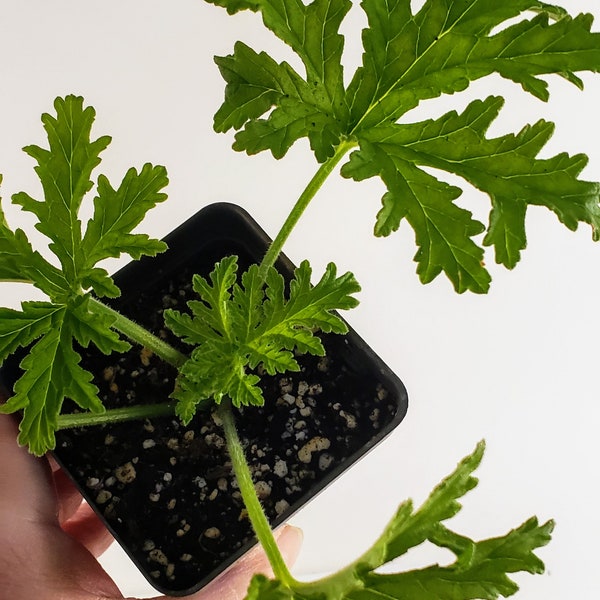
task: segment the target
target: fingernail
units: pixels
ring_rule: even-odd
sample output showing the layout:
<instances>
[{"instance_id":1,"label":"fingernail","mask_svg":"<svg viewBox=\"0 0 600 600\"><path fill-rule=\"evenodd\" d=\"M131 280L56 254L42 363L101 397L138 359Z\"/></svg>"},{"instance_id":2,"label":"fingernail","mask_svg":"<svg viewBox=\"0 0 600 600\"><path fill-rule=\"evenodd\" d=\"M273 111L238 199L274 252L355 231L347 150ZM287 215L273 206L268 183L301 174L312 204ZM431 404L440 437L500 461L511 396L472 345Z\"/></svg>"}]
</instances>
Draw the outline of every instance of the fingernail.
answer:
<instances>
[{"instance_id":1,"label":"fingernail","mask_svg":"<svg viewBox=\"0 0 600 600\"><path fill-rule=\"evenodd\" d=\"M285 524L282 528L278 529L275 535L278 545L289 544L299 545L302 543L304 536L303 530L293 525Z\"/></svg>"}]
</instances>

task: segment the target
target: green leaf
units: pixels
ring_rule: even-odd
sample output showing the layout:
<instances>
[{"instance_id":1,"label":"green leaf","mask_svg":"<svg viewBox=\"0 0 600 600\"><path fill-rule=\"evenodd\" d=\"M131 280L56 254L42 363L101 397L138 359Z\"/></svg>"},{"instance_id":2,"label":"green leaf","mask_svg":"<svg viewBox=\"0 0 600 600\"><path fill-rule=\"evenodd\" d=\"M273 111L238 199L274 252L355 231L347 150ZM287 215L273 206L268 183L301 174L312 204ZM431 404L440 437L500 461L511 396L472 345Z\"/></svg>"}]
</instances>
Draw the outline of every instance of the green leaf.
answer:
<instances>
[{"instance_id":1,"label":"green leaf","mask_svg":"<svg viewBox=\"0 0 600 600\"><path fill-rule=\"evenodd\" d=\"M444 2L429 0L415 16L411 13L409 1L397 0L384 4L374 0L366 0L364 8L369 20L369 27L363 35L365 50L363 61L348 89L355 127L364 131L396 120L423 100L464 90L471 81L496 73L521 85L524 90L543 100L548 100L547 84L538 76L551 73L572 76L577 71L589 70L596 72L600 69L600 34L590 32L592 16L581 15L573 19L564 12L548 11L548 5L534 0L511 0L501 3L490 0L459 0ZM540 13L532 19L522 19L491 36L490 31L530 9L537 9Z\"/></svg>"},{"instance_id":2,"label":"green leaf","mask_svg":"<svg viewBox=\"0 0 600 600\"><path fill-rule=\"evenodd\" d=\"M305 76L300 76L288 63L278 63L264 53L257 53L244 44L238 43L232 56L215 58L227 85L226 100L215 116L215 128L218 132L245 126L236 138L236 149L254 153L269 149L277 159L283 156L295 141L307 136L315 153L321 161L332 155L341 131L340 123L348 119L348 111L344 98L343 70L341 62L343 40L339 33L340 24L351 6L350 0L316 0L307 6L300 0L267 0L258 3L266 26L294 50L304 64ZM276 106L267 119L257 118ZM245 8L236 2L236 9Z\"/></svg>"},{"instance_id":3,"label":"green leaf","mask_svg":"<svg viewBox=\"0 0 600 600\"><path fill-rule=\"evenodd\" d=\"M519 587L508 575L517 572L542 573L545 565L533 552L548 543L554 525L551 521L539 526L537 518L532 518L503 536L479 541L460 535L447 528L444 522L456 515L461 508L460 499L477 485L477 481L472 475L483 457L484 444L480 443L472 454L463 459L454 472L438 485L419 509L414 510L412 501L404 502L381 536L365 554L343 570L324 579L308 583L293 582L290 586L257 574L251 583L245 600L314 600L326 598L330 600L409 600L494 600L514 594ZM404 572L380 574L377 570L423 542L427 542L449 549L457 559L447 566L433 565Z\"/></svg>"},{"instance_id":4,"label":"green leaf","mask_svg":"<svg viewBox=\"0 0 600 600\"><path fill-rule=\"evenodd\" d=\"M71 341L73 334L69 326L66 307L36 306L36 311L44 308L51 313L52 321L51 327L47 328L20 364L24 372L14 385L13 394L5 404L0 407L0 412L9 413L24 410L20 425L19 443L28 445L31 452L40 456L55 446L54 432L57 426L57 418L60 413L65 398L69 398L78 404L81 408L101 413L104 409L97 395L99 390L91 381L92 375L79 366L80 356L73 350Z\"/></svg>"},{"instance_id":5,"label":"green leaf","mask_svg":"<svg viewBox=\"0 0 600 600\"><path fill-rule=\"evenodd\" d=\"M226 8L229 14L234 14L239 11L248 9L254 11L259 10L260 0L251 1L245 0L206 0L212 4Z\"/></svg>"},{"instance_id":6,"label":"green leaf","mask_svg":"<svg viewBox=\"0 0 600 600\"><path fill-rule=\"evenodd\" d=\"M276 579L271 579L259 573L252 578L245 600L298 600L302 597Z\"/></svg>"},{"instance_id":7,"label":"green leaf","mask_svg":"<svg viewBox=\"0 0 600 600\"><path fill-rule=\"evenodd\" d=\"M411 502L402 505L384 533L375 544L372 551L376 556L375 561L372 554L368 553L363 559L365 564L371 563L380 565L388 562L406 553L411 547L415 547L436 534L440 523L454 517L462 508L458 500L476 487L478 481L472 474L480 464L484 451L484 443L480 442L473 453L463 459L452 474L442 481L433 491L418 511L413 512Z\"/></svg>"},{"instance_id":8,"label":"green leaf","mask_svg":"<svg viewBox=\"0 0 600 600\"><path fill-rule=\"evenodd\" d=\"M526 127L516 135L506 135L491 139L486 137L487 130L498 114L504 102L499 97L490 97L483 101L477 100L469 104L463 113L450 112L437 119L411 124L380 127L365 135L363 143L368 151L354 153L344 171L345 176L353 177L353 163L358 161L356 171L359 178L365 171L365 163L371 161L375 170L377 164L384 165L386 156L392 164L392 175L384 171L381 176L384 180L402 176L407 169L416 171L413 165L435 168L456 174L490 196L493 208L485 243L495 245L497 260L509 268L515 266L526 243L525 232L526 206L541 205L551 209L568 228L576 229L579 222L587 222L597 229L600 224L596 206L600 185L576 179L588 160L583 154L572 157L563 154L547 159L538 159L537 155L552 135L553 125L544 121ZM406 190L403 195L396 194L393 201L394 209L385 212L400 214L405 204ZM380 227L377 233L385 235L397 227L399 219L395 218L392 227ZM433 178L419 170L419 178L432 180ZM418 196L427 197L425 190ZM394 190L393 184L387 184L390 190ZM476 228L475 233L480 233L482 229Z\"/></svg>"},{"instance_id":9,"label":"green leaf","mask_svg":"<svg viewBox=\"0 0 600 600\"><path fill-rule=\"evenodd\" d=\"M148 210L168 197L161 191L168 183L165 167L146 164L139 173L133 168L129 169L118 189L114 190L105 176L100 176L98 182L98 194L94 203L95 208L93 218L89 221L82 244L82 251L86 254L85 267L90 268L103 259L111 257L118 257L124 252L136 260L143 255L153 256L167 248L164 242L152 239L144 234L131 234L132 230L142 221Z\"/></svg>"},{"instance_id":10,"label":"green leaf","mask_svg":"<svg viewBox=\"0 0 600 600\"><path fill-rule=\"evenodd\" d=\"M81 278L81 284L84 289L91 289L94 291L95 295L101 298L103 297L116 298L120 296L121 292L119 288L115 284L112 278L104 268L100 267L94 267L92 268L88 268L83 272Z\"/></svg>"},{"instance_id":11,"label":"green leaf","mask_svg":"<svg viewBox=\"0 0 600 600\"><path fill-rule=\"evenodd\" d=\"M69 96L65 98L57 98L54 105L57 113L56 118L46 113L41 117L47 134L50 148L44 149L38 146L28 146L23 150L37 161L36 171L42 184L44 195L44 201L37 201L24 192L13 195L13 202L36 215L39 221L36 228L52 240L50 247L59 259L66 278L74 281L82 257L80 244L81 240L81 223L77 216L84 195L92 188L91 173L100 162L99 154L110 144L110 137L104 136L94 141L90 140L91 127L95 118L94 108L83 106L83 97Z\"/></svg>"},{"instance_id":12,"label":"green leaf","mask_svg":"<svg viewBox=\"0 0 600 600\"><path fill-rule=\"evenodd\" d=\"M23 275L19 268L19 263L20 253L18 248L16 248L16 234L11 231L7 224L4 212L0 203L0 280L17 281L22 281ZM0 174L0 184L2 181L2 177Z\"/></svg>"},{"instance_id":13,"label":"green leaf","mask_svg":"<svg viewBox=\"0 0 600 600\"><path fill-rule=\"evenodd\" d=\"M42 119L50 147L29 146L24 150L37 161L36 171L42 184L44 200L36 200L24 192L13 195L13 202L37 216L36 228L50 239L49 249L57 256L60 269L34 250L22 229L11 230L0 207L0 280L32 283L48 295L50 301L23 303L21 311L0 308L0 362L19 348L32 346L20 365L25 371L14 387L14 395L1 408L2 412L23 411L19 440L37 454L41 454L54 446L54 433L64 400L68 398L85 410L103 411L91 374L80 366L80 356L74 348L75 342L84 347L94 344L102 353L123 352L130 347L113 328L115 319L90 308L90 288L99 296L118 296L120 292L104 268L96 265L99 261L125 253L135 258L163 251L166 244L142 234L132 233L149 209L166 198L161 191L168 181L164 168L146 164L139 172L132 168L128 171L119 187L115 190L104 176L99 177L93 215L83 234L79 213L86 194L93 188L92 172L100 161L100 155L111 139L105 136L92 142L91 131L96 112L90 107L85 107L81 97L69 96L55 100L56 117L44 113Z\"/></svg>"},{"instance_id":14,"label":"green leaf","mask_svg":"<svg viewBox=\"0 0 600 600\"><path fill-rule=\"evenodd\" d=\"M472 238L483 232L486 227L473 219L470 212L459 207L453 201L462 193L459 188L447 184L415 166L413 161L405 160L401 153L393 153L377 144L371 144L365 141L362 145L360 152L355 152L342 172L345 176L360 180L366 176L380 175L389 190L383 197L383 206L378 215L375 230L376 235L388 235L397 229L404 218L414 228L418 249L415 260L418 264L417 272L423 283L431 282L441 271L445 272L458 292L469 290L475 292L487 292L491 278L483 265L483 251Z\"/></svg>"},{"instance_id":15,"label":"green leaf","mask_svg":"<svg viewBox=\"0 0 600 600\"><path fill-rule=\"evenodd\" d=\"M578 179L587 157L560 154L548 159L537 158L553 132L553 125L542 121L522 129L519 133L490 139L484 135L503 104L499 97L471 103L462 114L448 113L434 120L411 124L409 112L423 101L462 91L475 80L497 73L544 102L550 97L546 75L555 74L582 88L581 71L600 72L600 33L592 32L592 15L570 16L564 9L534 0L426 0L414 15L410 0L365 0L361 4L369 23L362 35L363 59L346 88L341 80L343 40L339 32L348 7L343 1L315 0L306 5L300 0L259 0L252 2L213 0L233 12L247 8L261 12L265 25L294 51L304 66L303 73L239 42L232 55L216 59L227 84L224 102L215 116L216 131L238 130L233 148L251 153L270 150L276 158L282 157L297 140L307 137L320 163L333 156L336 148L354 145L360 148L342 168L342 174L357 180L380 176L387 188L375 227L376 235L389 235L405 219L415 229L417 273L425 284L444 271L457 291L486 292L491 278L484 266L484 245L494 245L497 262L513 269L526 245L525 222L528 205L548 206L570 230L582 223L591 224L594 239L600 237L600 185ZM424 167L444 170L459 176L489 196L492 208L488 225L483 226L456 202L462 190L446 183Z\"/></svg>"},{"instance_id":16,"label":"green leaf","mask_svg":"<svg viewBox=\"0 0 600 600\"><path fill-rule=\"evenodd\" d=\"M3 210L0 205L0 281L16 281L34 284L49 296L53 297L63 294L68 287L68 283L63 273L44 259L38 252L33 250L24 232L19 229L13 232L7 224Z\"/></svg>"},{"instance_id":17,"label":"green leaf","mask_svg":"<svg viewBox=\"0 0 600 600\"><path fill-rule=\"evenodd\" d=\"M260 406L264 405L264 397L261 390L258 386L260 379L256 374L240 373L235 374L232 378L226 391L226 395L232 399L235 406Z\"/></svg>"},{"instance_id":18,"label":"green leaf","mask_svg":"<svg viewBox=\"0 0 600 600\"><path fill-rule=\"evenodd\" d=\"M62 313L62 308L46 302L24 302L20 311L7 308L0 308L0 364L20 347L26 347L55 326L57 317Z\"/></svg>"},{"instance_id":19,"label":"green leaf","mask_svg":"<svg viewBox=\"0 0 600 600\"><path fill-rule=\"evenodd\" d=\"M312 335L313 329L341 334L348 332L346 323L333 311L350 309L356 306L359 302L351 295L360 291L360 287L350 272L338 277L335 265L330 263L320 281L313 286L310 282L312 271L306 260L295 270L294 277L290 283L289 298L284 299L283 279L273 268L268 276L266 295L268 299L264 306L264 316L252 337L247 339L245 343L252 349L253 362L263 362L255 357L272 352L273 344L291 350L295 348L318 355L324 355L324 350L318 339ZM289 353L284 353L283 364L287 363ZM275 369L269 373L282 372Z\"/></svg>"},{"instance_id":20,"label":"green leaf","mask_svg":"<svg viewBox=\"0 0 600 600\"><path fill-rule=\"evenodd\" d=\"M471 219L471 214L452 202L461 194L460 189L441 182L420 167L432 167L459 175L490 196L493 208L484 243L495 246L497 261L509 268L515 267L526 244L525 223L527 205L542 205L551 209L566 226L575 230L579 222L589 222L596 230L600 225L596 204L599 191L599 184L580 181L577 177L588 160L582 155L571 157L563 154L547 159L538 159L537 155L552 134L553 126L543 121L524 128L519 134L490 139L484 134L504 103L501 98L490 97L484 101L473 101L461 115L453 111L437 119L410 124L379 127L364 136L360 151L353 153L343 170L343 175L359 180L379 174L388 187L375 229L377 235L387 235L398 228L405 217L415 231L419 251L416 258L419 264L418 272L424 282L430 281L442 270L447 273L458 291L487 291L489 276L483 265L483 251L472 238L485 228Z\"/></svg>"},{"instance_id":21,"label":"green leaf","mask_svg":"<svg viewBox=\"0 0 600 600\"><path fill-rule=\"evenodd\" d=\"M90 295L85 295L75 300L66 315L73 338L82 346L86 348L92 343L103 353L107 355L113 352L123 353L130 349L130 344L120 338L119 334L111 328L115 321L106 314L99 314L90 310Z\"/></svg>"},{"instance_id":22,"label":"green leaf","mask_svg":"<svg viewBox=\"0 0 600 600\"><path fill-rule=\"evenodd\" d=\"M212 398L217 402L227 395L235 406L264 404L264 400L257 375L248 371L260 366L270 374L299 370L293 351L323 355L324 349L315 331L343 333L347 331L346 323L333 311L352 308L358 303L353 296L360 288L350 272L338 277L335 266L330 263L320 281L312 287L310 267L306 261L297 269L286 294L283 277L273 268L269 269L264 281L260 278L258 265L252 265L237 282L237 257L231 256L219 261L208 279L194 275L193 284L201 299L187 302L192 315L168 309L164 314L166 325L185 342L196 345L189 359L183 366L174 396L181 402L177 412L188 420L194 413L194 404Z\"/></svg>"},{"instance_id":23,"label":"green leaf","mask_svg":"<svg viewBox=\"0 0 600 600\"><path fill-rule=\"evenodd\" d=\"M93 216L83 232L79 212L86 194L93 187L92 172L100 164L100 153L109 145L110 139L106 135L92 142L90 134L96 113L92 107L84 107L83 98L72 95L55 100L56 117L44 113L42 120L48 137L49 149L33 146L26 147L25 151L37 161L36 171L42 184L44 200L36 200L24 192L13 195L13 202L36 215L38 222L35 227L51 240L49 247L58 259L61 266L60 271L31 248L24 233L19 230L13 233L8 227L2 213L0 221L0 249L10 245L15 246L0 263L0 275L4 274L6 279L18 277L17 266L21 269L20 279L26 278L42 289L52 299L61 303L71 296L91 287L100 296L116 296L120 294L109 275L97 263L109 257L117 257L125 253L136 259L144 255L154 255L166 248L165 244L144 234L133 234L132 230L140 223L148 210L167 197L161 191L168 182L165 169L146 164L139 173L133 168L128 171L119 187L115 190L104 176L99 176Z\"/></svg>"},{"instance_id":24,"label":"green leaf","mask_svg":"<svg viewBox=\"0 0 600 600\"><path fill-rule=\"evenodd\" d=\"M364 589L351 592L347 597L357 600L378 600L383 596L391 600L417 597L423 600L468 600L473 599L492 600L513 595L519 590L518 586L507 574L521 571L536 574L543 573L544 566L541 560L532 551L548 543L553 526L552 522L539 526L537 519L532 518L516 529L501 537L475 543L440 527L439 538L432 536L432 541L449 548L458 555L455 564L445 567L436 565L404 573L384 575L371 573L364 578Z\"/></svg>"},{"instance_id":25,"label":"green leaf","mask_svg":"<svg viewBox=\"0 0 600 600\"><path fill-rule=\"evenodd\" d=\"M218 262L210 275L210 283L204 278L197 275L193 276L193 289L200 297L203 302L196 302L190 306L194 313L196 326L200 328L198 333L202 336L206 326L210 327L215 332L227 340L231 340L231 318L230 313L231 289L236 281L237 267L237 257L229 256Z\"/></svg>"}]
</instances>

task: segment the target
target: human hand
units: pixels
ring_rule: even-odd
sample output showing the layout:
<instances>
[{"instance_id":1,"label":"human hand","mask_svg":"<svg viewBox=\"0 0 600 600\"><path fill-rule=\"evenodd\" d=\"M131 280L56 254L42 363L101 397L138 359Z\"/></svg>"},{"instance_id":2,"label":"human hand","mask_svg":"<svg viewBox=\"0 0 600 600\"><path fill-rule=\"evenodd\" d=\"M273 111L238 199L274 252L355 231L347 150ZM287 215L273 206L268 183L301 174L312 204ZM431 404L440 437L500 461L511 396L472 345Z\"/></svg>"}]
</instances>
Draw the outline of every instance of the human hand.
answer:
<instances>
[{"instance_id":1,"label":"human hand","mask_svg":"<svg viewBox=\"0 0 600 600\"><path fill-rule=\"evenodd\" d=\"M34 457L16 444L17 428L12 416L0 415L0 546L2 553L0 564L0 600L122 600L123 596L115 584L96 559L112 542L113 538L81 496L63 471L51 459ZM271 574L267 559L257 546L199 592L187 598L191 600L242 600L253 573ZM276 535L279 545L288 564L294 561L299 551L302 538L300 530L285 525ZM170 600L162 596L151 600Z\"/></svg>"}]
</instances>

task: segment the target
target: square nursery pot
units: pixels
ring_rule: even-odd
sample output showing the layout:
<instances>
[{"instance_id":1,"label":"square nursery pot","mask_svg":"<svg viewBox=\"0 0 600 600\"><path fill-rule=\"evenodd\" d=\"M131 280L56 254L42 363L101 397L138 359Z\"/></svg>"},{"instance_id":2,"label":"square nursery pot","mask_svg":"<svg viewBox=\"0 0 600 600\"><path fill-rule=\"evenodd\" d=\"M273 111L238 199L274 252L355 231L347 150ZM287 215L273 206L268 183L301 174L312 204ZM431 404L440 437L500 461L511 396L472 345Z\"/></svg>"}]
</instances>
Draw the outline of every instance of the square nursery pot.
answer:
<instances>
[{"instance_id":1,"label":"square nursery pot","mask_svg":"<svg viewBox=\"0 0 600 600\"><path fill-rule=\"evenodd\" d=\"M211 414L201 413L186 428L174 417L58 431L55 457L148 581L162 593L185 596L201 588L256 543L232 472L221 428ZM352 329L347 336L323 336L327 357L299 356L301 372L263 378L264 407L241 409L236 416L239 431L263 506L274 528L288 518L391 432L407 414L407 393L402 383ZM229 254L238 254L241 270L262 258L270 239L245 211L234 205L221 203L206 207L165 238L170 249L164 254L129 264L114 276L123 296L110 304L128 316L174 344L162 322L164 308L186 309L185 303L196 296L191 288L192 274L208 275L216 261ZM137 346L127 354L106 356L94 351L82 351L82 365L93 372L106 407L165 401L173 389L175 370ZM2 368L4 387L10 389L17 376L16 358ZM276 267L289 279L293 265L283 256Z\"/></svg>"}]
</instances>

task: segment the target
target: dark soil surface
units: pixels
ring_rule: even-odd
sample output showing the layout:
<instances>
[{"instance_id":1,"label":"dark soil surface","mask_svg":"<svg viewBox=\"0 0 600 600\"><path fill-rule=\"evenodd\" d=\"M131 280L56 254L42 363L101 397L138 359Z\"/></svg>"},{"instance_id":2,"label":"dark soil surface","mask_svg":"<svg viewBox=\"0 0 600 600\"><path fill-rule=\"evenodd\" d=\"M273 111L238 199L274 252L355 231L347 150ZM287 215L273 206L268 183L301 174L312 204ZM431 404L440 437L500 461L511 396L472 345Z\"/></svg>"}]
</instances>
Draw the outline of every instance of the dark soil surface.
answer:
<instances>
[{"instance_id":1,"label":"dark soil surface","mask_svg":"<svg viewBox=\"0 0 600 600\"><path fill-rule=\"evenodd\" d=\"M60 432L57 451L61 461L85 488L88 496L139 565L161 589L185 591L194 587L226 564L254 539L231 467L222 431L215 417L205 414L198 417L186 428L175 419L162 418L144 422ZM286 519L294 508L343 467L347 459L373 442L373 436L394 417L396 406L386 398L387 392L373 381L365 382L334 362L309 359L302 374L267 380L265 394L268 399L266 408L249 408L240 412L238 423L258 492L270 520L275 523ZM146 398L144 387L123 383L131 366L121 363L105 386ZM137 360L136 370L144 370L137 379L155 379L162 383L165 379L160 371L145 367ZM105 392L109 397L118 392Z\"/></svg>"}]
</instances>

